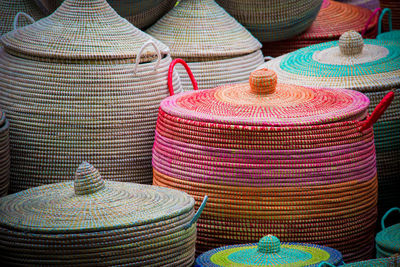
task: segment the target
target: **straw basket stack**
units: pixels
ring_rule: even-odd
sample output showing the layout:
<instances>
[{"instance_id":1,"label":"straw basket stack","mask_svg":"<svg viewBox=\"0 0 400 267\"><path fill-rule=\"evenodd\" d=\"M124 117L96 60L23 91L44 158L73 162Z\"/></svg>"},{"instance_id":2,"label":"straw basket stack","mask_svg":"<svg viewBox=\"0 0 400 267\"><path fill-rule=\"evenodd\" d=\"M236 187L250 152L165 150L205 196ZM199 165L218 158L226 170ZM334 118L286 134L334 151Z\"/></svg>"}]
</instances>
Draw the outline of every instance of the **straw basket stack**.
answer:
<instances>
[{"instance_id":1,"label":"straw basket stack","mask_svg":"<svg viewBox=\"0 0 400 267\"><path fill-rule=\"evenodd\" d=\"M0 197L6 195L8 191L9 185L9 176L10 162L9 139L9 123L5 116L4 111L3 113L0 109Z\"/></svg>"},{"instance_id":2,"label":"straw basket stack","mask_svg":"<svg viewBox=\"0 0 400 267\"><path fill-rule=\"evenodd\" d=\"M137 27L141 29L145 29L153 24L172 8L175 4L177 0L107 0L108 3L116 10L118 14L126 19L130 22ZM65 0L35 0L42 6L47 14L51 13Z\"/></svg>"},{"instance_id":3,"label":"straw basket stack","mask_svg":"<svg viewBox=\"0 0 400 267\"><path fill-rule=\"evenodd\" d=\"M0 52L0 105L10 122L11 168L11 191L13 192L39 185L71 180L77 164L84 160L90 161L97 166L105 178L120 181L128 181L142 183L152 183L151 155L156 121L160 102L168 95L167 80L168 69L171 61L167 47L136 28L112 9L105 0L66 0L52 15L28 26L4 35L1 40L4 47ZM174 79L177 89L181 90L179 78L176 72Z\"/></svg>"},{"instance_id":4,"label":"straw basket stack","mask_svg":"<svg viewBox=\"0 0 400 267\"><path fill-rule=\"evenodd\" d=\"M264 69L252 73L249 83L222 86L218 88L194 92L186 92L169 97L161 103L153 152L154 184L182 190L190 194L198 201L205 195L209 195L209 202L198 224L197 248L199 252L226 245L253 242L270 233L287 242L303 242L324 245L337 249L343 253L345 261L370 258L374 248L374 232L377 215L377 182L375 160L375 152L372 127L361 121L366 118L369 99L357 91L316 89L277 83L276 75L271 71Z\"/></svg>"},{"instance_id":5,"label":"straw basket stack","mask_svg":"<svg viewBox=\"0 0 400 267\"><path fill-rule=\"evenodd\" d=\"M245 0L217 0L217 3L221 5L226 11L234 17L253 34L256 38L262 42L278 41L288 39L301 33L311 26L319 11L323 0Z\"/></svg>"},{"instance_id":6,"label":"straw basket stack","mask_svg":"<svg viewBox=\"0 0 400 267\"><path fill-rule=\"evenodd\" d=\"M329 0L325 0L316 19L308 30L297 36L288 40L275 42L263 43L263 51L264 55L276 57L296 50L301 48L320 43L337 40L341 35L347 31L352 30L362 33L368 38L375 38L377 33L378 17L372 14L373 12L365 8L360 7Z\"/></svg>"},{"instance_id":7,"label":"straw basket stack","mask_svg":"<svg viewBox=\"0 0 400 267\"><path fill-rule=\"evenodd\" d=\"M367 8L371 10L375 10L375 9L380 7L380 1L378 0L338 0L338 1L362 7Z\"/></svg>"},{"instance_id":8,"label":"straw basket stack","mask_svg":"<svg viewBox=\"0 0 400 267\"><path fill-rule=\"evenodd\" d=\"M400 203L400 197L399 191L400 185L399 173L400 159L400 43L375 40L363 40L357 32L347 32L340 38L339 42L330 42L308 47L270 61L259 68L271 68L278 73L280 82L299 85L324 88L347 88L357 90L366 94L371 101L371 110L387 92L392 91L396 94L395 100L378 123L374 126L379 185L379 208L380 214L392 207L393 203Z\"/></svg>"},{"instance_id":9,"label":"straw basket stack","mask_svg":"<svg viewBox=\"0 0 400 267\"><path fill-rule=\"evenodd\" d=\"M342 263L342 256L340 252L331 248L312 244L294 243L281 243L277 237L270 235L261 238L257 244L248 244L227 246L211 250L203 254L196 259L196 267L220 267L243 266L253 267L260 266L289 266L293 267L316 266L322 262L327 262L335 266Z\"/></svg>"},{"instance_id":10,"label":"straw basket stack","mask_svg":"<svg viewBox=\"0 0 400 267\"><path fill-rule=\"evenodd\" d=\"M35 4L32 0L0 0L0 36L10 31L14 30L13 23L16 16L18 12L24 12L26 13L35 19L39 19L44 16L39 8ZM18 23L23 24L20 22L26 23L30 23L29 18L24 18Z\"/></svg>"},{"instance_id":11,"label":"straw basket stack","mask_svg":"<svg viewBox=\"0 0 400 267\"><path fill-rule=\"evenodd\" d=\"M196 229L194 222L194 199L186 194L175 190L131 183L104 181L97 170L88 163L82 163L77 170L75 181L47 185L23 191L0 199L0 261L7 265L23 265L102 266L128 265L135 266L190 266L194 261L195 251Z\"/></svg>"},{"instance_id":12,"label":"straw basket stack","mask_svg":"<svg viewBox=\"0 0 400 267\"><path fill-rule=\"evenodd\" d=\"M255 68L255 64L264 62L263 56L261 50L261 45L251 34L213 0L183 0L173 9L168 13L146 32L166 44L171 50L171 56L174 58L182 58L188 63L198 83L199 89L207 89L228 83L236 83L246 81L249 75ZM192 89L191 82L189 78L185 75L180 75L185 92ZM184 74L184 69L179 65L178 71Z\"/></svg>"}]
</instances>

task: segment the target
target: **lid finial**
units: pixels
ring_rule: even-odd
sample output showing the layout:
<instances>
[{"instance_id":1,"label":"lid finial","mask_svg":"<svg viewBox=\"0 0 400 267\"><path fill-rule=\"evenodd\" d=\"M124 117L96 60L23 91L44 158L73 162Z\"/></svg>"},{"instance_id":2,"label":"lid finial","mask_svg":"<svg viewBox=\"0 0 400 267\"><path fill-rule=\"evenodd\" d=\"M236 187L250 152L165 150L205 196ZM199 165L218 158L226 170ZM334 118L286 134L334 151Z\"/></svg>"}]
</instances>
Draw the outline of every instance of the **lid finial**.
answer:
<instances>
[{"instance_id":1,"label":"lid finial","mask_svg":"<svg viewBox=\"0 0 400 267\"><path fill-rule=\"evenodd\" d=\"M75 174L74 189L76 195L82 195L91 194L97 192L105 187L105 183L97 169L93 166L87 162L82 162L78 168Z\"/></svg>"},{"instance_id":2,"label":"lid finial","mask_svg":"<svg viewBox=\"0 0 400 267\"><path fill-rule=\"evenodd\" d=\"M281 244L279 239L276 237L272 235L268 235L262 238L261 238L258 244L257 248L260 253L265 253L263 254L272 253L276 253L280 252L281 248Z\"/></svg>"},{"instance_id":3,"label":"lid finial","mask_svg":"<svg viewBox=\"0 0 400 267\"><path fill-rule=\"evenodd\" d=\"M364 45L364 41L362 37L358 32L354 31L348 31L341 35L339 39L339 48L342 54L349 56L354 56L362 53L362 52Z\"/></svg>"},{"instance_id":4,"label":"lid finial","mask_svg":"<svg viewBox=\"0 0 400 267\"><path fill-rule=\"evenodd\" d=\"M250 75L249 81L252 93L260 95L272 94L275 91L277 83L277 76L275 72L271 70L264 68L265 69L260 69L253 72Z\"/></svg>"}]
</instances>

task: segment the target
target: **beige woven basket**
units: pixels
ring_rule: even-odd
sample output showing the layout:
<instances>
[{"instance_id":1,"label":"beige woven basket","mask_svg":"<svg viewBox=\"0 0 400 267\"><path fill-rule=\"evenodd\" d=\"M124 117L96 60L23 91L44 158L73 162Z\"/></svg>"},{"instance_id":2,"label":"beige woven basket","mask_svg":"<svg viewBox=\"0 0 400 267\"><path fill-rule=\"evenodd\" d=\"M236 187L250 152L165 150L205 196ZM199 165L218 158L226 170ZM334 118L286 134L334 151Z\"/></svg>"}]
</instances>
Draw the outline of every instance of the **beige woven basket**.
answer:
<instances>
[{"instance_id":1,"label":"beige woven basket","mask_svg":"<svg viewBox=\"0 0 400 267\"><path fill-rule=\"evenodd\" d=\"M90 161L96 165L106 179L144 183L152 183L151 154L158 109L161 100L168 95L167 74L171 60L167 47L136 28L120 16L103 0L67 0L52 15L35 23L3 36L1 40L5 47L0 52L0 104L10 120L11 163L11 191L13 192L39 185L71 180L77 164L82 161ZM174 84L181 90L178 74L174 73ZM71 21L72 16L77 19Z\"/></svg>"}]
</instances>

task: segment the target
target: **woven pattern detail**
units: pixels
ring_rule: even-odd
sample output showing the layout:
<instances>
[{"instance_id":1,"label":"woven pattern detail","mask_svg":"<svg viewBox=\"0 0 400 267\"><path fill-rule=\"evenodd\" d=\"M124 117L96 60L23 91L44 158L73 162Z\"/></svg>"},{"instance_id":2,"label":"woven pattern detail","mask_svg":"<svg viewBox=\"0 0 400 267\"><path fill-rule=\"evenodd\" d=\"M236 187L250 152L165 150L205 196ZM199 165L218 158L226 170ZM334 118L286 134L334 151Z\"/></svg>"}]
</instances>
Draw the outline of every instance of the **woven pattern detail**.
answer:
<instances>
[{"instance_id":1,"label":"woven pattern detail","mask_svg":"<svg viewBox=\"0 0 400 267\"><path fill-rule=\"evenodd\" d=\"M252 72L249 79L250 87L250 91L255 94L259 94L261 95L274 93L277 85L277 76L275 72L267 69L263 69Z\"/></svg>"},{"instance_id":2,"label":"woven pattern detail","mask_svg":"<svg viewBox=\"0 0 400 267\"><path fill-rule=\"evenodd\" d=\"M390 8L392 12L392 23L393 29L397 29L396 30L400 29L400 6L398 1L396 0L380 0L380 2L382 9L386 8ZM383 27L384 31L388 31L389 26L388 25L388 21L384 19L383 22Z\"/></svg>"},{"instance_id":3,"label":"woven pattern detail","mask_svg":"<svg viewBox=\"0 0 400 267\"><path fill-rule=\"evenodd\" d=\"M5 116L5 113L0 110L0 196L5 196L8 191L10 182L9 178L10 168L10 159L9 136L9 123Z\"/></svg>"},{"instance_id":4,"label":"woven pattern detail","mask_svg":"<svg viewBox=\"0 0 400 267\"><path fill-rule=\"evenodd\" d=\"M343 34L342 34L340 38L339 39L339 48L341 52L345 55L349 56L353 56L359 54L361 54L362 51L364 46L364 42L362 36L358 33L354 31L349 31Z\"/></svg>"},{"instance_id":5,"label":"woven pattern detail","mask_svg":"<svg viewBox=\"0 0 400 267\"><path fill-rule=\"evenodd\" d=\"M345 3L370 9L371 10L375 10L375 9L380 7L380 1L378 0L337 0L344 3Z\"/></svg>"},{"instance_id":6,"label":"woven pattern detail","mask_svg":"<svg viewBox=\"0 0 400 267\"><path fill-rule=\"evenodd\" d=\"M376 38L379 40L384 40L399 41L400 39L400 30L394 30L392 31L379 34Z\"/></svg>"},{"instance_id":7,"label":"woven pattern detail","mask_svg":"<svg viewBox=\"0 0 400 267\"><path fill-rule=\"evenodd\" d=\"M97 169L96 169L90 164L86 162L83 162L79 167L75 174L74 186L75 194L80 195L82 195L94 193L104 188L105 186L104 180L102 179L100 174Z\"/></svg>"},{"instance_id":8,"label":"woven pattern detail","mask_svg":"<svg viewBox=\"0 0 400 267\"><path fill-rule=\"evenodd\" d=\"M257 246L257 248L258 252L263 253L276 253L280 252L281 246L280 240L276 237L271 235L267 235L266 237L261 238Z\"/></svg>"},{"instance_id":9,"label":"woven pattern detail","mask_svg":"<svg viewBox=\"0 0 400 267\"><path fill-rule=\"evenodd\" d=\"M400 264L400 256L396 255L398 256L394 256L385 258L376 259L365 261L351 263L342 265L342 266L347 267L362 267L366 266L377 267L388 266L386 267L397 266Z\"/></svg>"}]
</instances>

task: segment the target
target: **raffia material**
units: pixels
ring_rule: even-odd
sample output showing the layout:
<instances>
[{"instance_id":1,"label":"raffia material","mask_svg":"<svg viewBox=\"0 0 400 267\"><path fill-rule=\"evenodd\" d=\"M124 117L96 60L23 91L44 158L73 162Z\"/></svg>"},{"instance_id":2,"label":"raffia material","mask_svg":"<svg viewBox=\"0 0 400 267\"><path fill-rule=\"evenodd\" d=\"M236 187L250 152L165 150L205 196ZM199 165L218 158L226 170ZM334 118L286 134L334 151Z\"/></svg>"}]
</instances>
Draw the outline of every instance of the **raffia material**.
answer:
<instances>
[{"instance_id":1,"label":"raffia material","mask_svg":"<svg viewBox=\"0 0 400 267\"><path fill-rule=\"evenodd\" d=\"M37 20L45 16L44 15L39 8L35 5L33 1L29 0L0 0L0 36L10 31L14 30L13 26L13 22L15 17L18 12L25 12L36 20ZM31 23L27 20L21 17L19 25L25 25Z\"/></svg>"},{"instance_id":2,"label":"raffia material","mask_svg":"<svg viewBox=\"0 0 400 267\"><path fill-rule=\"evenodd\" d=\"M288 39L297 35L304 31L311 26L317 15L321 6L322 0L301 0L297 1L277 0L249 0L245 1L239 0L217 0L217 3L221 5L226 11L234 17L252 33L256 38L262 42L268 42Z\"/></svg>"},{"instance_id":3,"label":"raffia material","mask_svg":"<svg viewBox=\"0 0 400 267\"><path fill-rule=\"evenodd\" d=\"M198 92L187 92L167 98L162 102L159 114L153 151L154 184L186 191L198 201L205 195L209 195L209 202L198 224L198 253L224 245L254 242L269 232L286 242L305 242L327 245L342 251L346 259L356 260L371 257L373 250L374 229L376 220L377 182L372 128L359 133L360 121L365 118L369 100L357 92L346 90L320 90L280 84L274 87L274 74L264 69L261 76L253 77L250 84L236 84Z\"/></svg>"},{"instance_id":4,"label":"raffia material","mask_svg":"<svg viewBox=\"0 0 400 267\"><path fill-rule=\"evenodd\" d=\"M0 249L4 252L0 256L2 263L15 264L44 265L116 265L129 264L135 266L157 266L191 264L194 260L194 249L196 234L196 225L186 228L194 214L194 200L186 194L174 190L130 183L105 181L96 176L97 170L87 163L83 163L78 170L75 183L69 182L37 187L4 197L0 201L0 217L1 221L0 232ZM90 185L95 181L103 183L104 187L82 193L83 184Z\"/></svg>"},{"instance_id":5,"label":"raffia material","mask_svg":"<svg viewBox=\"0 0 400 267\"><path fill-rule=\"evenodd\" d=\"M77 164L86 159L96 165L105 178L118 181L127 181L143 183L151 183L152 178L151 161L151 150L154 140L154 133L159 104L168 94L167 83L167 73L171 58L167 55L162 56L158 66L156 53L153 47L144 49L148 52L148 57L144 56L146 64L139 64L135 74L136 58L120 59L104 58L104 54L94 41L107 33L103 32L97 36L93 35L82 46L81 56L99 57L104 59L77 59L75 55L70 59L56 57L42 57L19 53L17 57L1 49L0 54L0 104L9 118L11 127L10 132L12 154L11 173L11 192L17 191L44 184L71 180ZM88 18L81 21L85 13L80 8L80 1L67 1L57 11L73 11L65 7L76 7L74 14L78 19L77 24L83 26L90 20L95 18L91 12L87 14ZM143 43L129 44L129 47L140 46L152 38L144 33L140 33L137 41ZM59 54L68 55L74 44L66 43L58 48ZM136 28L120 17L118 21L125 23L123 29L130 29L126 32L140 32ZM89 9L90 3L104 8L107 4L104 0L101 6L98 0L85 1L84 5ZM177 92L181 90L178 74L174 73L173 77ZM118 50L114 51L114 47L108 47L105 51L119 58ZM41 46L38 42L33 45L41 50L50 45L49 40ZM131 36L123 40L119 47L126 49L124 42L136 36ZM139 53L128 49L120 55ZM21 37L26 27L14 33ZM58 24L59 28L70 26ZM32 28L39 29L34 23ZM66 17L70 13L61 13ZM122 29L115 27L117 32Z\"/></svg>"},{"instance_id":6,"label":"raffia material","mask_svg":"<svg viewBox=\"0 0 400 267\"><path fill-rule=\"evenodd\" d=\"M9 138L9 123L5 116L5 115L0 109L0 196L3 196L7 194L9 186L9 179L10 161Z\"/></svg>"},{"instance_id":7,"label":"raffia material","mask_svg":"<svg viewBox=\"0 0 400 267\"><path fill-rule=\"evenodd\" d=\"M263 51L264 55L276 57L296 50L305 47L315 44L337 40L345 31L354 30L361 33L363 31L368 20L373 13L368 9L334 1L328 0L324 0L324 1L316 19L308 30L295 37L288 40L276 42L269 42L263 43ZM378 16L376 16L369 25L366 32L366 37L371 38L375 38L377 31Z\"/></svg>"},{"instance_id":8,"label":"raffia material","mask_svg":"<svg viewBox=\"0 0 400 267\"><path fill-rule=\"evenodd\" d=\"M375 9L380 7L380 1L378 0L339 0L337 1L345 3L362 7L372 10L376 10Z\"/></svg>"},{"instance_id":9,"label":"raffia material","mask_svg":"<svg viewBox=\"0 0 400 267\"><path fill-rule=\"evenodd\" d=\"M396 0L380 0L381 7L384 8L390 8L392 11L392 23L393 29L398 30L400 30L400 6L398 1ZM389 26L388 25L388 21L384 19L383 24L384 31L388 31Z\"/></svg>"}]
</instances>

